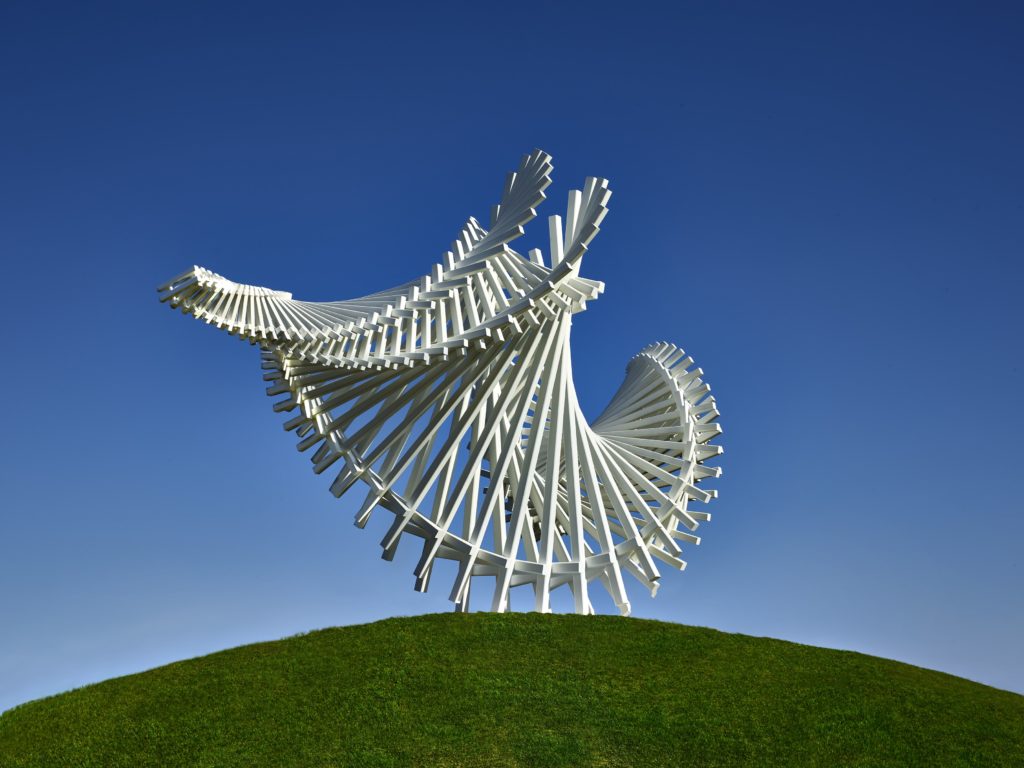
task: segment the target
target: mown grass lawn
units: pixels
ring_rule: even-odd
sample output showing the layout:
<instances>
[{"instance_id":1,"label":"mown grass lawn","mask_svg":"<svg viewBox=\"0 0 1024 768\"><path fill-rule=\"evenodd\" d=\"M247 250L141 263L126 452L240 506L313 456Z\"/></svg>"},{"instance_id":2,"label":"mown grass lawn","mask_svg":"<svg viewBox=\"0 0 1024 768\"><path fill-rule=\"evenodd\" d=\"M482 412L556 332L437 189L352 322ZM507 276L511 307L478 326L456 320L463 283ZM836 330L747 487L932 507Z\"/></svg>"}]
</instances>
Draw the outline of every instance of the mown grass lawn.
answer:
<instances>
[{"instance_id":1,"label":"mown grass lawn","mask_svg":"<svg viewBox=\"0 0 1024 768\"><path fill-rule=\"evenodd\" d=\"M0 766L97 768L271 766L539 766L1024 766L1024 697L940 673L868 656L665 623L612 617L480 613L429 615L319 631L283 640L242 647L120 678L16 707L0 716Z\"/></svg>"}]
</instances>

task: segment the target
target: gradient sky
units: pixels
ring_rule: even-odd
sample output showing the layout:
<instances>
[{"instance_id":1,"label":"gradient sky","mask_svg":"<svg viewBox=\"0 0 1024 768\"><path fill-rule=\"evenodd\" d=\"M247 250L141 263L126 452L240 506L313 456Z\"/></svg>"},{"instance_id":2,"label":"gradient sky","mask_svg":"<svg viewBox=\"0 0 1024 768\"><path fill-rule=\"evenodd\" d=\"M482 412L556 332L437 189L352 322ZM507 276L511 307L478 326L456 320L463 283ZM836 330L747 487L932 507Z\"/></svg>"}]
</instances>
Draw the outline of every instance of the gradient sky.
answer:
<instances>
[{"instance_id":1,"label":"gradient sky","mask_svg":"<svg viewBox=\"0 0 1024 768\"><path fill-rule=\"evenodd\" d=\"M1024 238L1024 18L1019 4L700 4L531 7L526 4L342 8L342 4L118 5L9 2L0 5L0 249L6 277L0 535L0 708L97 680L248 642L391 616L451 610L442 573L428 596L412 592L413 546L385 564L377 547L389 516L380 512L365 532L350 523L362 497L334 500L270 408L255 349L158 305L155 285L197 263L238 280L321 300L359 296L425 274L470 214L485 218L521 154L539 146L555 157L555 182L541 216L563 211L566 191L591 174L611 179L611 211L583 263L583 275L606 281L607 293L574 323L574 367L584 409L594 416L619 385L627 359L652 340L679 342L704 367L724 415L722 492L685 573L666 572L656 600L631 584L635 615L872 653L1024 692L1022 249Z\"/></svg>"}]
</instances>

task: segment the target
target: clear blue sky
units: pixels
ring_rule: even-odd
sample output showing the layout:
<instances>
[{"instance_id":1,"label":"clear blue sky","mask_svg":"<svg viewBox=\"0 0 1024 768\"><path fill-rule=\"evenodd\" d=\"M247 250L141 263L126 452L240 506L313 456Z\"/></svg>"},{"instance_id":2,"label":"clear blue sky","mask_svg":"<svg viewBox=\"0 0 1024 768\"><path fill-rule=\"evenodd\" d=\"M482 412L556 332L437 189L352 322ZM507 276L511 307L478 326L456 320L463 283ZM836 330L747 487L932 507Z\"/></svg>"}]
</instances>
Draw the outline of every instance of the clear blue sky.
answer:
<instances>
[{"instance_id":1,"label":"clear blue sky","mask_svg":"<svg viewBox=\"0 0 1024 768\"><path fill-rule=\"evenodd\" d=\"M358 499L334 500L270 408L254 349L158 305L154 286L194 264L313 300L353 297L418 276L436 260L468 215L486 216L507 171L534 146L555 155L555 180L547 216L587 174L611 179L613 208L584 262L584 274L607 282L607 291L574 325L574 362L585 408L594 415L618 386L628 357L654 339L683 345L706 371L723 409L725 471L713 517L684 574L669 572L656 600L635 588L635 615L871 652L1024 692L1022 265L1024 178L1023 19L1019 4L696 4L553 7L415 4L407 7L277 4L236 6L5 2L0 9L0 247L5 272L0 588L0 708L77 685L242 643L394 615L450 610L446 589L413 593L411 548L389 565L378 558L384 515L362 533L350 524Z\"/></svg>"}]
</instances>

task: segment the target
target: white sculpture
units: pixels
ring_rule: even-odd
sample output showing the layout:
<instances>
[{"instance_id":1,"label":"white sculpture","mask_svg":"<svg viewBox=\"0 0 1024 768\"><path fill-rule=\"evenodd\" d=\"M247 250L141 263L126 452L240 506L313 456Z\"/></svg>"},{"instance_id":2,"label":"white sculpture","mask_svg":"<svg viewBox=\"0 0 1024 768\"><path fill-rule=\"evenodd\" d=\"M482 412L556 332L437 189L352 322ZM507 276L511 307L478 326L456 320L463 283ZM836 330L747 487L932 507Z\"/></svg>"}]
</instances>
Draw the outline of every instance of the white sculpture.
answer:
<instances>
[{"instance_id":1,"label":"white sculpture","mask_svg":"<svg viewBox=\"0 0 1024 768\"><path fill-rule=\"evenodd\" d=\"M417 590L426 591L436 558L455 560L460 567L449 599L467 611L472 577L495 577L492 611L507 610L511 586L533 585L536 611L550 611L550 590L567 584L577 613L593 613L588 587L596 578L608 591L624 615L630 611L622 574L631 574L654 593L660 576L655 559L682 570L680 542L700 543L692 532L710 515L688 508L689 501L708 502L717 493L698 486L721 473L704 462L722 451L708 442L720 432L716 405L691 358L670 343L655 343L628 362L626 379L598 420L588 425L578 405L571 372L569 339L572 316L603 290L603 284L578 276L581 259L604 216L610 193L605 179L588 178L582 191L570 191L566 219L549 217L550 247L547 264L538 248L525 257L508 247L533 217L550 181L551 157L536 149L507 178L501 203L492 210L490 232L471 217L439 264L424 278L362 298L322 303L293 300L291 294L235 283L198 266L159 287L161 301L261 346L270 396L283 396L273 409L296 413L284 426L297 432L299 450L310 451L315 473L336 472L330 491L339 496L361 481L369 490L355 521L362 528L378 506L395 515L382 544L384 559L392 559L403 533L421 538L423 549L415 570Z\"/></svg>"}]
</instances>

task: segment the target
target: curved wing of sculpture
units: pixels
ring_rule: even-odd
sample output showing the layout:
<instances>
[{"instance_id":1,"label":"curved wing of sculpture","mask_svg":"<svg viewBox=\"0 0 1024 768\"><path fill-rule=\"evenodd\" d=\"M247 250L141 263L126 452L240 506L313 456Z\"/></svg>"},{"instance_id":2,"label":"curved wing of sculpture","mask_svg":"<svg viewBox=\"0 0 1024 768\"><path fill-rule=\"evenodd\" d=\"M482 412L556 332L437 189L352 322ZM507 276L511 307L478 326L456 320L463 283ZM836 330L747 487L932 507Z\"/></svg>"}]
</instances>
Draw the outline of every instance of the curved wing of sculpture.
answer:
<instances>
[{"instance_id":1,"label":"curved wing of sculpture","mask_svg":"<svg viewBox=\"0 0 1024 768\"><path fill-rule=\"evenodd\" d=\"M654 593L660 576L656 560L682 570L680 542L700 543L693 531L710 516L689 506L717 495L699 485L721 471L704 463L722 450L708 442L720 432L715 402L691 358L675 345L656 342L629 361L625 381L593 425L584 419L574 390L569 349L570 318L603 290L603 284L579 276L580 261L606 212L610 191L605 179L587 178L583 191L570 191L566 217L551 216L548 261L536 248L525 257L508 247L533 217L551 179L551 157L536 149L507 178L500 204L493 208L489 232L471 217L439 264L418 280L362 298L332 302L298 302L288 293L235 283L197 266L160 287L161 301L261 346L269 395L281 397L273 409L295 414L284 426L298 435L298 449L310 452L316 474L331 470L336 497L361 482L368 492L355 520L361 528L378 507L395 516L382 544L385 559L392 559L403 535L420 538L423 551L415 570L417 590L426 591L436 559L455 560L460 568L450 595L458 609L467 611L472 577L494 577L493 611L507 610L511 586L533 585L536 610L550 611L550 590L568 584L577 613L593 613L588 588L600 581L625 615L630 611L622 574L631 574Z\"/></svg>"}]
</instances>

